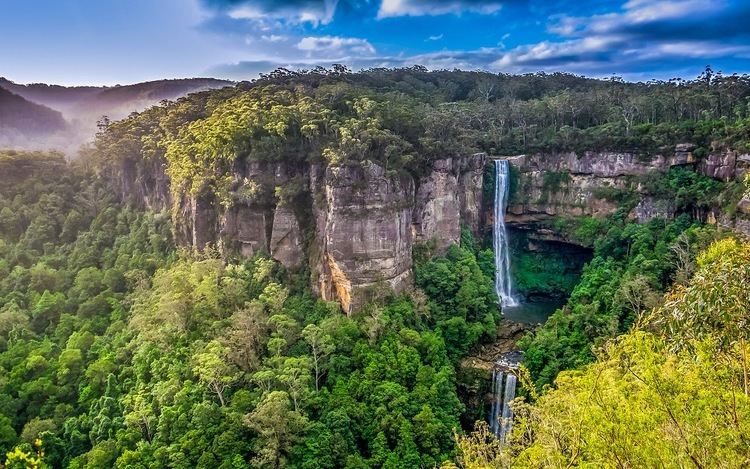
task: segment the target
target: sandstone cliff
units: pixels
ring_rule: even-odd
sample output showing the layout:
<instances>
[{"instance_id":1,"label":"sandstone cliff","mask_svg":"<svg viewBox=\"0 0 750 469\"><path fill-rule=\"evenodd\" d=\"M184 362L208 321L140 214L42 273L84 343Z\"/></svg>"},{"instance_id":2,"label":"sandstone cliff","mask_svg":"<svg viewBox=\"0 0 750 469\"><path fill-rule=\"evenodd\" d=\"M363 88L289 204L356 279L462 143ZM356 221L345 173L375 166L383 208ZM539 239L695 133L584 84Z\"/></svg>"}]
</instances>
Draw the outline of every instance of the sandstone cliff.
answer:
<instances>
[{"instance_id":1,"label":"sandstone cliff","mask_svg":"<svg viewBox=\"0 0 750 469\"><path fill-rule=\"evenodd\" d=\"M291 271L309 266L312 287L323 299L339 301L346 312L383 286L400 292L412 284L412 248L416 242L431 242L439 252L460 239L462 224L476 233L491 231L491 200L483 200L484 170L490 159L483 154L434 160L419 178L410 173L389 171L370 161L348 165L237 162L231 174L233 180L230 203L221 203L210 191L194 198L179 194L174 203L163 161L125 161L109 175L114 189L135 204L157 211L172 209L176 240L180 245L202 249L211 244L226 253L248 256L265 251ZM729 151L716 152L699 159L694 155L692 146L684 143L668 154L645 158L639 154L616 152L548 153L510 157L515 183L506 218L509 228L526 230L530 240L575 243L545 224L556 217L609 216L622 206L611 194L625 190L638 196L629 216L639 222L675 216L673 203L648 193L638 184L639 178L653 171L666 171L673 166L690 165L709 177L724 181L744 179L750 167L750 155ZM750 198L741 201L731 217L719 209L703 214L707 220L750 234Z\"/></svg>"},{"instance_id":2,"label":"sandstone cliff","mask_svg":"<svg viewBox=\"0 0 750 469\"><path fill-rule=\"evenodd\" d=\"M724 182L744 180L750 166L750 155L728 150L718 151L701 158L693 154L694 146L682 143L670 154L645 157L636 153L611 152L555 153L524 155L508 158L517 173L517 188L508 208L506 220L509 226L529 230L535 236L541 239L567 241L545 227L543 223L559 216L589 216L602 217L612 214L622 206L613 194L630 191L637 195L637 203L628 214L630 218L642 223L656 217L669 218L675 215L674 201L654 196L640 186L638 177L653 171L664 172L675 166L691 166L704 175ZM745 216L750 214L750 199L743 199L738 206L737 215L727 217L719 206L703 215L708 222L714 222L750 235L750 220Z\"/></svg>"},{"instance_id":3,"label":"sandstone cliff","mask_svg":"<svg viewBox=\"0 0 750 469\"><path fill-rule=\"evenodd\" d=\"M288 269L298 269L306 265L310 267L312 288L325 300L338 300L346 312L383 286L402 292L412 284L412 249L415 242L431 242L439 251L460 240L462 224L475 231L479 230L482 204L482 180L486 157L482 154L464 157L439 159L433 162L426 174L420 177L404 172L388 172L382 167L369 161L345 166L306 165L278 163L237 162L233 171L232 201L222 205L211 192L197 197L179 196L173 209L174 229L177 242L181 245L201 249L211 244L226 253L251 256L258 252L268 253ZM126 161L111 177L114 188L128 200L146 208L163 211L172 205L168 179L164 174L164 166L145 163L139 166Z\"/></svg>"}]
</instances>

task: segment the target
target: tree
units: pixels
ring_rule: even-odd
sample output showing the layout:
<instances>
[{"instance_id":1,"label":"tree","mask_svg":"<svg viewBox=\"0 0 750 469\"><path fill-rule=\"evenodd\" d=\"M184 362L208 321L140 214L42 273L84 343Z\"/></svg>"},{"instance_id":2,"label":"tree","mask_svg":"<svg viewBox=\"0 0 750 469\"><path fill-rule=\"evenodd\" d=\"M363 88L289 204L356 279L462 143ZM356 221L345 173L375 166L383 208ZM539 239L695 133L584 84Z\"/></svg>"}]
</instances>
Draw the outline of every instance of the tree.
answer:
<instances>
[{"instance_id":1,"label":"tree","mask_svg":"<svg viewBox=\"0 0 750 469\"><path fill-rule=\"evenodd\" d=\"M223 342L227 349L229 358L245 372L253 371L259 366L264 346L268 340L269 328L268 318L264 311L263 307L258 301L249 302L231 316L229 329Z\"/></svg>"},{"instance_id":2,"label":"tree","mask_svg":"<svg viewBox=\"0 0 750 469\"><path fill-rule=\"evenodd\" d=\"M278 372L277 378L288 390L288 395L291 397L294 404L295 411L299 411L301 401L305 395L309 392L308 387L310 376L310 359L307 357L287 357L281 359L281 363Z\"/></svg>"},{"instance_id":3,"label":"tree","mask_svg":"<svg viewBox=\"0 0 750 469\"><path fill-rule=\"evenodd\" d=\"M312 355L313 365L315 373L315 383L316 391L319 391L319 383L321 375L321 369L323 365L323 361L335 350L335 346L333 342L333 338L322 330L319 326L311 324L303 328L302 335L310 347Z\"/></svg>"},{"instance_id":4,"label":"tree","mask_svg":"<svg viewBox=\"0 0 750 469\"><path fill-rule=\"evenodd\" d=\"M123 399L126 411L124 415L124 421L125 425L140 430L142 436L145 441L151 442L154 434L154 423L156 416L151 401L151 397L142 390L130 394Z\"/></svg>"},{"instance_id":5,"label":"tree","mask_svg":"<svg viewBox=\"0 0 750 469\"><path fill-rule=\"evenodd\" d=\"M226 359L228 351L218 340L213 340L207 344L201 351L193 356L193 371L198 377L201 383L207 386L212 392L216 394L222 407L225 406L225 391L239 378L239 374L228 364Z\"/></svg>"},{"instance_id":6,"label":"tree","mask_svg":"<svg viewBox=\"0 0 750 469\"><path fill-rule=\"evenodd\" d=\"M308 424L307 418L299 412L291 409L288 394L282 391L269 392L256 409L245 417L245 424L257 433L260 438L256 450L257 455L253 460L253 464L258 467L269 467L278 468L284 466L289 453L293 445L303 437Z\"/></svg>"}]
</instances>

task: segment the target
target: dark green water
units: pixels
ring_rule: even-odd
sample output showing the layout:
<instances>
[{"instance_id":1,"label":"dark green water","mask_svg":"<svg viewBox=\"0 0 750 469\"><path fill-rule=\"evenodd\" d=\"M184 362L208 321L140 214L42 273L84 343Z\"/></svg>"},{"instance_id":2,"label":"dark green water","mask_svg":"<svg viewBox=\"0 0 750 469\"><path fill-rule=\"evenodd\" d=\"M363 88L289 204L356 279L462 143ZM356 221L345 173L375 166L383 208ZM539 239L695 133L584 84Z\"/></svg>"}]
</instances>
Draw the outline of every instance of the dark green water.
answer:
<instances>
[{"instance_id":1,"label":"dark green water","mask_svg":"<svg viewBox=\"0 0 750 469\"><path fill-rule=\"evenodd\" d=\"M555 310L563 306L566 301L561 299L555 300L547 300L522 303L517 306L503 308L503 314L506 319L515 322L529 324L535 324L544 323Z\"/></svg>"}]
</instances>

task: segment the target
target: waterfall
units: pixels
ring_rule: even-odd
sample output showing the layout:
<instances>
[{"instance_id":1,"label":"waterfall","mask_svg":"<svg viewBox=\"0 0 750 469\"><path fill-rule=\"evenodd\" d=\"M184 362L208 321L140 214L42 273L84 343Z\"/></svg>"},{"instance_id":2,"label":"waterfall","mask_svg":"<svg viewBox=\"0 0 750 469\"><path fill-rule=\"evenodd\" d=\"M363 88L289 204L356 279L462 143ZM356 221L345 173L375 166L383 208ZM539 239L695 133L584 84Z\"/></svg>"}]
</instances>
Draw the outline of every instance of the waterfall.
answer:
<instances>
[{"instance_id":1,"label":"waterfall","mask_svg":"<svg viewBox=\"0 0 750 469\"><path fill-rule=\"evenodd\" d=\"M499 439L501 443L505 442L512 429L513 419L513 412L509 404L514 400L517 386L517 376L511 371L518 366L518 362L512 363L500 358L493 369L492 382L492 395L491 410L489 418L490 429L495 436Z\"/></svg>"},{"instance_id":2,"label":"waterfall","mask_svg":"<svg viewBox=\"0 0 750 469\"><path fill-rule=\"evenodd\" d=\"M517 379L515 375L509 372L506 376L505 386L503 398L503 402L499 432L497 434L500 441L504 443L512 428L513 418L513 412L510 407L510 403L515 398L516 384Z\"/></svg>"},{"instance_id":3,"label":"waterfall","mask_svg":"<svg viewBox=\"0 0 750 469\"><path fill-rule=\"evenodd\" d=\"M518 303L512 294L512 281L510 271L510 259L508 237L505 225L505 215L507 200L509 192L509 164L507 160L495 160L495 192L494 215L494 227L493 231L494 239L495 265L496 269L495 278L495 288L501 307L516 306Z\"/></svg>"},{"instance_id":4,"label":"waterfall","mask_svg":"<svg viewBox=\"0 0 750 469\"><path fill-rule=\"evenodd\" d=\"M493 434L498 435L500 422L499 424L498 416L502 405L502 386L503 384L502 379L504 374L501 370L493 369L492 386L492 401L490 417L490 427Z\"/></svg>"}]
</instances>

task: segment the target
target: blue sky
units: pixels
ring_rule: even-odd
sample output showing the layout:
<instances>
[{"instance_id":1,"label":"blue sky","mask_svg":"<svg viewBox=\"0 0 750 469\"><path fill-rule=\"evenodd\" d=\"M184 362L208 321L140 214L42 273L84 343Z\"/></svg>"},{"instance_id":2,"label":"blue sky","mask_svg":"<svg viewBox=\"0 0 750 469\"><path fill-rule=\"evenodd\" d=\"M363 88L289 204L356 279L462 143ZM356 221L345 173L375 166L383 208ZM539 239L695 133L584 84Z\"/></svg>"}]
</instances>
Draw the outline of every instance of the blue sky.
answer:
<instances>
[{"instance_id":1,"label":"blue sky","mask_svg":"<svg viewBox=\"0 0 750 469\"><path fill-rule=\"evenodd\" d=\"M342 63L354 68L424 65L431 69L458 68L514 73L566 71L589 76L619 75L629 80L665 79L674 77L693 78L707 65L727 73L750 71L750 0L737 0L369 0L0 0L0 74L18 82L45 82L65 84L121 84L160 78L207 76L247 80L278 67L307 68Z\"/></svg>"}]
</instances>

